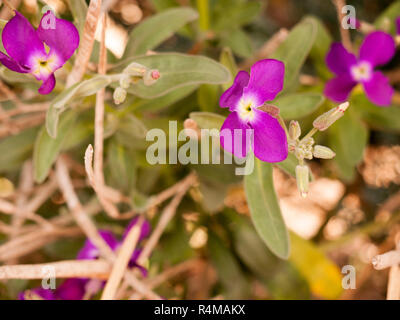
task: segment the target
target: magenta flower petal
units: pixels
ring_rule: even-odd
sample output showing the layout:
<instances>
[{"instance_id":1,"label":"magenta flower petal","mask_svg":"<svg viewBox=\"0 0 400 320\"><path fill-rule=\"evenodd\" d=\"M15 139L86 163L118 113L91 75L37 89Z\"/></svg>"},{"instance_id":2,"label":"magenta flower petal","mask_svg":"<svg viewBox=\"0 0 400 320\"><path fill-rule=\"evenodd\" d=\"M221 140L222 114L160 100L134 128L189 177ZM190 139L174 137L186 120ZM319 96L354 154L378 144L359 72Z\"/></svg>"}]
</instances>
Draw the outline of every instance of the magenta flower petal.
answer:
<instances>
[{"instance_id":1,"label":"magenta flower petal","mask_svg":"<svg viewBox=\"0 0 400 320\"><path fill-rule=\"evenodd\" d=\"M371 79L367 82L363 83L365 91L367 96L371 101L377 105L382 106L390 106L391 102L394 92L394 90L391 86L388 79L384 76L382 72L376 70L373 74Z\"/></svg>"},{"instance_id":2,"label":"magenta flower petal","mask_svg":"<svg viewBox=\"0 0 400 320\"><path fill-rule=\"evenodd\" d=\"M352 78L349 74L342 74L328 81L324 89L324 93L327 97L336 102L342 102L346 101L350 93L353 88L357 83Z\"/></svg>"},{"instance_id":3,"label":"magenta flower petal","mask_svg":"<svg viewBox=\"0 0 400 320\"><path fill-rule=\"evenodd\" d=\"M78 254L77 259L85 260L86 259L90 260L93 259L97 259L99 256L99 250L90 240L86 240L86 241L83 247ZM98 232L100 235L113 251L119 246L119 242L111 231L103 230L102 230Z\"/></svg>"},{"instance_id":4,"label":"magenta flower petal","mask_svg":"<svg viewBox=\"0 0 400 320\"><path fill-rule=\"evenodd\" d=\"M30 68L25 67L20 65L20 64L2 52L0 52L0 61L4 66L13 71L21 73L28 73L30 72Z\"/></svg>"},{"instance_id":5,"label":"magenta flower petal","mask_svg":"<svg viewBox=\"0 0 400 320\"><path fill-rule=\"evenodd\" d=\"M7 23L2 32L2 39L3 45L9 56L22 66L32 68L33 66L32 55L43 56L47 56L44 46L37 35L35 30L27 19L16 10L16 15Z\"/></svg>"},{"instance_id":6,"label":"magenta flower petal","mask_svg":"<svg viewBox=\"0 0 400 320\"><path fill-rule=\"evenodd\" d=\"M248 85L250 77L248 73L245 71L240 71L235 78L233 85L227 90L223 93L220 99L220 106L223 108L230 108L231 111L234 111L243 94L243 92L244 88Z\"/></svg>"},{"instance_id":7,"label":"magenta flower petal","mask_svg":"<svg viewBox=\"0 0 400 320\"><path fill-rule=\"evenodd\" d=\"M375 31L377 32L370 33L364 40L360 48L360 60L365 60L370 62L374 66L383 65L387 63L391 60L395 53L395 43L391 35L381 31Z\"/></svg>"},{"instance_id":8,"label":"magenta flower petal","mask_svg":"<svg viewBox=\"0 0 400 320\"><path fill-rule=\"evenodd\" d=\"M146 220L142 223L141 231L139 239L139 242L148 237L150 233L151 229L151 227L150 223ZM123 235L123 239L125 239L125 238L131 229L132 228L136 225L139 218L138 216L131 221L125 230L124 234Z\"/></svg>"},{"instance_id":9,"label":"magenta flower petal","mask_svg":"<svg viewBox=\"0 0 400 320\"><path fill-rule=\"evenodd\" d=\"M254 130L254 153L257 158L263 161L272 163L284 161L288 155L288 147L286 133L278 121L267 113L260 110L255 110L256 114L255 119L250 123Z\"/></svg>"},{"instance_id":10,"label":"magenta flower petal","mask_svg":"<svg viewBox=\"0 0 400 320\"><path fill-rule=\"evenodd\" d=\"M38 28L37 33L39 39L48 45L50 49L49 55L55 53L60 59L61 66L70 58L78 47L80 42L79 33L77 29L74 24L69 21L57 18L51 11L48 11L42 18Z\"/></svg>"},{"instance_id":11,"label":"magenta flower petal","mask_svg":"<svg viewBox=\"0 0 400 320\"><path fill-rule=\"evenodd\" d=\"M51 74L49 78L43 82L41 87L39 89L39 93L43 95L49 94L54 88L56 83L56 80L54 74Z\"/></svg>"},{"instance_id":12,"label":"magenta flower petal","mask_svg":"<svg viewBox=\"0 0 400 320\"><path fill-rule=\"evenodd\" d=\"M283 88L285 68L283 62L277 60L271 59L264 59L266 60L261 60L256 63L251 67L250 78L248 85L243 91L243 97L252 99L257 106L261 106L264 102L273 100L276 96Z\"/></svg>"},{"instance_id":13,"label":"magenta flower petal","mask_svg":"<svg viewBox=\"0 0 400 320\"><path fill-rule=\"evenodd\" d=\"M333 43L328 54L326 58L326 62L329 69L337 75L348 74L350 69L352 65L356 64L356 57L352 54L347 51L341 43Z\"/></svg>"},{"instance_id":14,"label":"magenta flower petal","mask_svg":"<svg viewBox=\"0 0 400 320\"><path fill-rule=\"evenodd\" d=\"M240 120L236 112L232 112L226 119L224 123L221 128L220 139L220 143L223 148L228 152L232 153L239 158L245 158L247 155L251 147L251 139L252 135L251 128Z\"/></svg>"},{"instance_id":15,"label":"magenta flower petal","mask_svg":"<svg viewBox=\"0 0 400 320\"><path fill-rule=\"evenodd\" d=\"M38 296L44 300L56 300L55 292L49 289L45 289L38 287L40 288L37 288L30 290L32 293ZM18 294L18 299L21 300L27 300L25 299L27 292L28 291L23 291Z\"/></svg>"},{"instance_id":16,"label":"magenta flower petal","mask_svg":"<svg viewBox=\"0 0 400 320\"><path fill-rule=\"evenodd\" d=\"M74 278L70 279L66 279L56 290L56 291L55 295L57 299L62 300L81 300L84 298L85 294L85 285L87 281L83 279L77 279Z\"/></svg>"}]
</instances>

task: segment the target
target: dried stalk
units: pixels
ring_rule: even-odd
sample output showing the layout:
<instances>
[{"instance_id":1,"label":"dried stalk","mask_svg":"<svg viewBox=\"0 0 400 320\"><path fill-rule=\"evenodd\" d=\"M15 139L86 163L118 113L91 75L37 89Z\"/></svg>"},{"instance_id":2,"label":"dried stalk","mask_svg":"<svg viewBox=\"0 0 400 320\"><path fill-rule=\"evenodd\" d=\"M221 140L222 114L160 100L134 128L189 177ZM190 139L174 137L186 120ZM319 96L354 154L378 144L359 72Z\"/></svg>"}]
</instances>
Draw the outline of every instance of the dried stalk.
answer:
<instances>
[{"instance_id":1,"label":"dried stalk","mask_svg":"<svg viewBox=\"0 0 400 320\"><path fill-rule=\"evenodd\" d=\"M345 0L333 0L334 4L336 7L337 14L340 32L343 46L350 52L353 52L352 44L349 29L346 29L342 27L342 22L345 15L342 11L342 8L347 5Z\"/></svg>"},{"instance_id":2,"label":"dried stalk","mask_svg":"<svg viewBox=\"0 0 400 320\"><path fill-rule=\"evenodd\" d=\"M400 250L393 250L380 255L375 256L372 260L373 267L377 270L381 270L398 265L400 264Z\"/></svg>"},{"instance_id":3,"label":"dried stalk","mask_svg":"<svg viewBox=\"0 0 400 320\"><path fill-rule=\"evenodd\" d=\"M128 266L131 256L135 249L138 242L143 222L143 218L140 218L137 224L130 230L121 247L118 254L117 258L115 262L110 276L108 280L102 295L101 300L113 300L117 291L119 285L123 277L123 275Z\"/></svg>"},{"instance_id":4,"label":"dried stalk","mask_svg":"<svg viewBox=\"0 0 400 320\"><path fill-rule=\"evenodd\" d=\"M46 271L48 267L53 268L56 278L82 278L107 279L111 270L109 263L103 260L73 260L71 261L63 261L44 264L15 265L11 266L0 266L0 279L42 279L47 275Z\"/></svg>"},{"instance_id":5,"label":"dried stalk","mask_svg":"<svg viewBox=\"0 0 400 320\"><path fill-rule=\"evenodd\" d=\"M155 229L152 233L138 259L138 264L143 264L148 258L156 246L160 238L168 224L174 216L181 201L183 197L191 186L192 186L196 179L194 175L190 175L189 177L184 180L184 183L180 184L175 196L170 203L164 210L157 225Z\"/></svg>"},{"instance_id":6,"label":"dried stalk","mask_svg":"<svg viewBox=\"0 0 400 320\"><path fill-rule=\"evenodd\" d=\"M63 159L59 158L56 167L56 175L61 189L69 207L77 223L85 233L86 235L99 250L102 257L103 257L111 263L114 263L115 259L115 255L111 249L99 234L92 220L91 220L83 209L75 192L66 166ZM125 279L139 292L150 299L160 299L160 297L150 290L147 287L144 283L137 279L132 272L126 271L125 274Z\"/></svg>"},{"instance_id":7,"label":"dried stalk","mask_svg":"<svg viewBox=\"0 0 400 320\"><path fill-rule=\"evenodd\" d=\"M95 34L101 12L101 8L102 0L91 0L88 8L85 25L81 39L80 48L75 60L73 68L68 76L67 80L66 87L69 87L80 81L83 78L91 56L95 39Z\"/></svg>"}]
</instances>

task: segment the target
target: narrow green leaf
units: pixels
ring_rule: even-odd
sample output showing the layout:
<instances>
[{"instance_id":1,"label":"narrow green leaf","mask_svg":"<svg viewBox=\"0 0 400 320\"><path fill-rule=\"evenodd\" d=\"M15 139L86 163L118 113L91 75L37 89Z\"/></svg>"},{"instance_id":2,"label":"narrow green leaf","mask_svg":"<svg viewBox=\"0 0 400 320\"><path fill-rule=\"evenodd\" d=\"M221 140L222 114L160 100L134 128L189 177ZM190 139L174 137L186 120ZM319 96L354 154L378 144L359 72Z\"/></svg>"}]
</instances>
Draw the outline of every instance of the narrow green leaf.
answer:
<instances>
[{"instance_id":1,"label":"narrow green leaf","mask_svg":"<svg viewBox=\"0 0 400 320\"><path fill-rule=\"evenodd\" d=\"M147 131L145 124L133 115L129 114L122 119L121 119L118 127L118 131L119 133L131 138L136 139L143 139L146 137Z\"/></svg>"},{"instance_id":2,"label":"narrow green leaf","mask_svg":"<svg viewBox=\"0 0 400 320\"><path fill-rule=\"evenodd\" d=\"M7 137L0 140L0 172L7 172L15 170L20 169L21 164L30 156L33 148L37 133L39 129L38 127L34 127L23 131L18 134Z\"/></svg>"},{"instance_id":3,"label":"narrow green leaf","mask_svg":"<svg viewBox=\"0 0 400 320\"><path fill-rule=\"evenodd\" d=\"M60 151L62 149L63 143L69 132L72 128L75 121L77 115L76 112L71 111L64 114L60 121L59 129L59 133L56 139L51 138L48 134L45 127L42 128L37 137L35 142L33 158L34 172L35 181L39 183L43 182L47 178L48 174Z\"/></svg>"},{"instance_id":4,"label":"narrow green leaf","mask_svg":"<svg viewBox=\"0 0 400 320\"><path fill-rule=\"evenodd\" d=\"M258 233L266 245L274 254L283 259L289 258L290 246L288 232L284 221L281 212L274 187L272 173L272 165L254 158L254 169L253 173L245 177L245 189L253 223Z\"/></svg>"},{"instance_id":5,"label":"narrow green leaf","mask_svg":"<svg viewBox=\"0 0 400 320\"><path fill-rule=\"evenodd\" d=\"M222 64L230 71L231 75L231 80L228 82L222 85L224 90L227 90L233 84L234 78L238 71L238 68L231 50L229 47L225 47L222 51L220 57L220 63Z\"/></svg>"},{"instance_id":6,"label":"narrow green leaf","mask_svg":"<svg viewBox=\"0 0 400 320\"><path fill-rule=\"evenodd\" d=\"M280 110L280 114L285 120L289 120L298 119L306 116L312 113L319 108L325 99L322 94L314 93L297 93L295 94L289 94L280 96L273 102Z\"/></svg>"},{"instance_id":7,"label":"narrow green leaf","mask_svg":"<svg viewBox=\"0 0 400 320\"><path fill-rule=\"evenodd\" d=\"M221 64L207 57L189 55L174 53L165 53L138 57L129 59L122 64L122 68L132 62L137 62L151 69L159 69L161 77L153 86L145 86L142 81L128 89L131 94L145 99L156 98L164 95L184 86L204 84L222 84L230 81L231 76L228 70ZM121 69L121 64L118 68Z\"/></svg>"},{"instance_id":8,"label":"narrow green leaf","mask_svg":"<svg viewBox=\"0 0 400 320\"><path fill-rule=\"evenodd\" d=\"M317 29L315 21L308 19L304 19L291 30L287 38L272 55L272 58L283 61L285 65L285 69L284 90L289 90L295 85L300 71L316 39Z\"/></svg>"},{"instance_id":9,"label":"narrow green leaf","mask_svg":"<svg viewBox=\"0 0 400 320\"><path fill-rule=\"evenodd\" d=\"M82 34L86 19L86 16L88 7L85 0L68 0L68 5L73 15L75 24L76 24L80 34Z\"/></svg>"},{"instance_id":10,"label":"narrow green leaf","mask_svg":"<svg viewBox=\"0 0 400 320\"><path fill-rule=\"evenodd\" d=\"M354 108L350 107L345 113L345 115L329 128L329 135L332 148L336 153L335 162L337 165L342 179L346 181L351 181L354 177L355 166L362 160L365 148L367 146L369 134L367 129L360 119L360 116Z\"/></svg>"},{"instance_id":11,"label":"narrow green leaf","mask_svg":"<svg viewBox=\"0 0 400 320\"><path fill-rule=\"evenodd\" d=\"M375 21L374 24L377 29L382 29L386 30L387 23L389 23L389 28L388 32L395 33L395 20L399 15L400 17L400 1L396 1L390 5Z\"/></svg>"},{"instance_id":12,"label":"narrow green leaf","mask_svg":"<svg viewBox=\"0 0 400 320\"><path fill-rule=\"evenodd\" d=\"M74 85L65 90L56 97L51 103L46 116L46 127L47 131L51 137L55 138L57 135L58 120L60 115L67 109L68 105L73 99L92 95L96 93L100 90L104 88L112 82L118 79L119 75L115 75L107 76L99 75L101 76L96 76L88 80L85 80Z\"/></svg>"},{"instance_id":13,"label":"narrow green leaf","mask_svg":"<svg viewBox=\"0 0 400 320\"><path fill-rule=\"evenodd\" d=\"M237 259L219 237L210 231L208 239L208 246L210 255L212 262L216 268L219 278L219 280L222 284L226 293L226 298L231 299L242 299L247 298L250 292L248 282L243 273ZM236 281L232 281L233 278Z\"/></svg>"},{"instance_id":14,"label":"narrow green leaf","mask_svg":"<svg viewBox=\"0 0 400 320\"><path fill-rule=\"evenodd\" d=\"M200 86L197 92L197 101L199 105L201 110L205 112L210 112L215 111L218 106L218 103L220 94L220 90L219 86L213 85L205 84Z\"/></svg>"},{"instance_id":15,"label":"narrow green leaf","mask_svg":"<svg viewBox=\"0 0 400 320\"><path fill-rule=\"evenodd\" d=\"M246 58L252 56L253 52L253 46L251 40L247 34L239 28L225 32L222 37L222 45L231 48L234 53L241 57Z\"/></svg>"},{"instance_id":16,"label":"narrow green leaf","mask_svg":"<svg viewBox=\"0 0 400 320\"><path fill-rule=\"evenodd\" d=\"M184 8L175 8L164 11L146 19L133 29L129 36L128 43L123 58L127 58L144 54L149 50L154 49L164 41L172 36L177 31L189 22L196 20L198 17L198 13L191 8L186 7Z\"/></svg>"},{"instance_id":17,"label":"narrow green leaf","mask_svg":"<svg viewBox=\"0 0 400 320\"><path fill-rule=\"evenodd\" d=\"M218 114L209 112L193 112L189 114L189 117L197 123L201 129L216 129L220 130L224 121L225 121L225 117L222 116Z\"/></svg>"},{"instance_id":18,"label":"narrow green leaf","mask_svg":"<svg viewBox=\"0 0 400 320\"><path fill-rule=\"evenodd\" d=\"M187 86L179 88L167 94L157 98L153 99L138 99L135 103L132 109L135 111L146 112L154 112L162 110L185 98L195 91L199 87L196 85L190 85L192 86Z\"/></svg>"}]
</instances>

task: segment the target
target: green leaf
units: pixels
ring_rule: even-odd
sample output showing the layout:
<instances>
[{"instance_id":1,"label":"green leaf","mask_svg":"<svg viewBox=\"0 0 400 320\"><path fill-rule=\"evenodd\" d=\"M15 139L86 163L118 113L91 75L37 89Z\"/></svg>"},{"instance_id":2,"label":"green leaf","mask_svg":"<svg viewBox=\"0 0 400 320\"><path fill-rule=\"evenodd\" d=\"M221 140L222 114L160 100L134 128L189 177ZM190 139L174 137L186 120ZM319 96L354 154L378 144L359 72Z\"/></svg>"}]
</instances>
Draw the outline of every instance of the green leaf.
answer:
<instances>
[{"instance_id":1,"label":"green leaf","mask_svg":"<svg viewBox=\"0 0 400 320\"><path fill-rule=\"evenodd\" d=\"M293 28L286 39L273 54L272 58L283 61L285 65L284 91L293 88L297 81L299 73L316 39L317 29L315 21L308 19L304 19Z\"/></svg>"},{"instance_id":2,"label":"green leaf","mask_svg":"<svg viewBox=\"0 0 400 320\"><path fill-rule=\"evenodd\" d=\"M223 34L222 39L222 45L231 48L234 53L241 57L246 58L252 56L253 52L253 48L252 43L248 35L243 31L238 28Z\"/></svg>"},{"instance_id":3,"label":"green leaf","mask_svg":"<svg viewBox=\"0 0 400 320\"><path fill-rule=\"evenodd\" d=\"M167 10L148 18L142 22L130 33L127 46L123 58L127 58L144 54L149 50L154 49L164 41L169 38L186 24L197 19L199 14L191 8L186 7L184 8L175 8Z\"/></svg>"},{"instance_id":4,"label":"green leaf","mask_svg":"<svg viewBox=\"0 0 400 320\"><path fill-rule=\"evenodd\" d=\"M189 114L190 119L194 120L198 125L201 129L216 129L220 130L221 127L225 120L225 117L222 116L218 114L209 112L193 112Z\"/></svg>"},{"instance_id":5,"label":"green leaf","mask_svg":"<svg viewBox=\"0 0 400 320\"><path fill-rule=\"evenodd\" d=\"M283 96L279 96L273 103L280 109L280 114L285 120L289 120L298 119L306 116L312 113L319 108L325 99L322 94L314 93L298 93L294 94L288 94Z\"/></svg>"},{"instance_id":6,"label":"green leaf","mask_svg":"<svg viewBox=\"0 0 400 320\"><path fill-rule=\"evenodd\" d=\"M266 245L274 254L283 259L289 258L290 246L288 232L284 221L281 212L274 187L272 173L272 165L254 158L254 171L245 177L245 189L248 203L253 223L258 233Z\"/></svg>"},{"instance_id":7,"label":"green leaf","mask_svg":"<svg viewBox=\"0 0 400 320\"><path fill-rule=\"evenodd\" d=\"M235 59L230 48L226 47L222 50L220 57L220 62L230 71L231 75L231 80L228 82L222 85L224 90L227 90L233 84L234 78L233 76L237 74L238 70L237 63L236 65Z\"/></svg>"},{"instance_id":8,"label":"green leaf","mask_svg":"<svg viewBox=\"0 0 400 320\"><path fill-rule=\"evenodd\" d=\"M277 166L288 174L293 177L296 177L295 167L299 164L299 162L293 153L289 153L287 159L281 162L276 164Z\"/></svg>"},{"instance_id":9,"label":"green leaf","mask_svg":"<svg viewBox=\"0 0 400 320\"><path fill-rule=\"evenodd\" d=\"M144 139L146 136L148 130L144 123L133 115L129 114L123 118L120 122L118 127L118 131L119 133L124 135L133 139Z\"/></svg>"},{"instance_id":10,"label":"green leaf","mask_svg":"<svg viewBox=\"0 0 400 320\"><path fill-rule=\"evenodd\" d=\"M342 275L338 267L331 261L311 242L300 237L293 233L291 233L292 253L289 259L297 268L301 274L305 277L310 286L312 293L318 297L325 299L337 299L340 295L342 291Z\"/></svg>"},{"instance_id":11,"label":"green leaf","mask_svg":"<svg viewBox=\"0 0 400 320\"><path fill-rule=\"evenodd\" d=\"M351 106L345 113L345 115L329 128L329 135L331 143L331 146L336 154L335 161L339 170L340 175L343 180L349 182L353 180L356 166L363 158L364 151L368 142L368 131L364 124L360 121L360 115Z\"/></svg>"},{"instance_id":12,"label":"green leaf","mask_svg":"<svg viewBox=\"0 0 400 320\"><path fill-rule=\"evenodd\" d=\"M181 87L167 94L157 98L153 99L138 99L132 108L134 111L149 112L154 112L162 110L185 98L195 91L199 87L196 85L191 85L189 86Z\"/></svg>"},{"instance_id":13,"label":"green leaf","mask_svg":"<svg viewBox=\"0 0 400 320\"><path fill-rule=\"evenodd\" d=\"M243 262L266 286L273 297L277 299L304 299L309 298L310 294L308 284L304 278L290 262L279 259L268 250L253 228L241 217L234 213L229 217L229 221L235 221L231 225L231 231L234 237L234 243L235 249Z\"/></svg>"},{"instance_id":14,"label":"green leaf","mask_svg":"<svg viewBox=\"0 0 400 320\"><path fill-rule=\"evenodd\" d=\"M85 0L68 0L68 5L74 18L74 23L76 24L80 34L82 35L86 19L86 16L88 7Z\"/></svg>"},{"instance_id":15,"label":"green leaf","mask_svg":"<svg viewBox=\"0 0 400 320\"><path fill-rule=\"evenodd\" d=\"M174 53L165 53L132 58L124 62L123 67L132 62L139 63L151 69L159 69L161 77L153 86L145 86L142 81L128 89L131 94L145 99L156 98L164 95L176 89L191 85L208 84L222 84L230 81L230 73L223 65L207 57L189 55Z\"/></svg>"},{"instance_id":16,"label":"green leaf","mask_svg":"<svg viewBox=\"0 0 400 320\"><path fill-rule=\"evenodd\" d=\"M23 131L18 134L7 137L0 140L0 172L7 172L15 170L20 169L21 164L29 157L33 148L34 142L36 138L37 133L39 129L38 127L34 127Z\"/></svg>"},{"instance_id":17,"label":"green leaf","mask_svg":"<svg viewBox=\"0 0 400 320\"><path fill-rule=\"evenodd\" d=\"M218 7L214 11L214 16L212 17L213 25L213 29L218 32L226 30L230 30L233 28L242 26L247 24L253 21L255 17L259 14L261 7L261 3L257 1L246 2L236 3L232 6L232 0L227 1L219 0L217 3Z\"/></svg>"},{"instance_id":18,"label":"green leaf","mask_svg":"<svg viewBox=\"0 0 400 320\"><path fill-rule=\"evenodd\" d=\"M248 282L244 275L236 258L217 235L211 232L210 231L208 238L208 250L212 262L215 267L219 277L219 280L222 284L225 290L227 299L242 299L248 297L250 290Z\"/></svg>"},{"instance_id":19,"label":"green leaf","mask_svg":"<svg viewBox=\"0 0 400 320\"><path fill-rule=\"evenodd\" d=\"M306 17L311 21L315 22L317 29L316 39L310 53L310 56L314 63L318 73L323 79L328 79L332 77L332 75L326 65L325 59L328 52L333 41L332 37L323 23L319 18L312 16Z\"/></svg>"},{"instance_id":20,"label":"green leaf","mask_svg":"<svg viewBox=\"0 0 400 320\"><path fill-rule=\"evenodd\" d=\"M386 26L388 21L389 23L389 32L394 33L395 33L396 28L395 27L395 21L398 16L400 16L400 1L396 1L390 5L375 21L374 24L377 29L382 29L386 31Z\"/></svg>"},{"instance_id":21,"label":"green leaf","mask_svg":"<svg viewBox=\"0 0 400 320\"><path fill-rule=\"evenodd\" d=\"M72 128L75 121L77 115L76 112L71 111L64 114L60 121L59 129L59 133L56 139L51 138L48 134L45 127L42 128L37 137L35 142L33 158L34 173L35 181L39 183L43 182L47 177L49 173L50 169L55 161L61 149L62 149L63 143L69 132Z\"/></svg>"},{"instance_id":22,"label":"green leaf","mask_svg":"<svg viewBox=\"0 0 400 320\"><path fill-rule=\"evenodd\" d=\"M136 165L135 156L133 152L117 142L114 138L109 143L107 149L107 154L108 164L107 168L110 175L110 185L121 190L126 194L131 193L134 188L136 181Z\"/></svg>"},{"instance_id":23,"label":"green leaf","mask_svg":"<svg viewBox=\"0 0 400 320\"><path fill-rule=\"evenodd\" d=\"M364 94L357 94L352 96L351 101L351 106L355 109L361 114L362 119L368 123L368 125L375 129L387 131L400 131L400 109L398 106L384 107L379 107L370 102Z\"/></svg>"},{"instance_id":24,"label":"green leaf","mask_svg":"<svg viewBox=\"0 0 400 320\"><path fill-rule=\"evenodd\" d=\"M203 84L205 85L200 86L197 92L197 101L202 111L211 111L209 112L215 111L218 106L219 97L220 93L220 89L219 86L213 85Z\"/></svg>"},{"instance_id":25,"label":"green leaf","mask_svg":"<svg viewBox=\"0 0 400 320\"><path fill-rule=\"evenodd\" d=\"M228 190L229 186L225 181L217 181L210 179L204 176L199 176L199 190L203 197L202 196L201 204L205 210L212 213L220 211L224 206L224 200Z\"/></svg>"},{"instance_id":26,"label":"green leaf","mask_svg":"<svg viewBox=\"0 0 400 320\"><path fill-rule=\"evenodd\" d=\"M71 101L76 98L88 96L92 95L96 93L100 90L104 88L108 85L113 81L117 80L120 75L105 76L101 75L100 76L96 76L90 79L79 82L65 90L54 99L51 103L46 116L46 127L47 131L51 137L56 138L57 134L58 121L60 116L66 109Z\"/></svg>"}]
</instances>

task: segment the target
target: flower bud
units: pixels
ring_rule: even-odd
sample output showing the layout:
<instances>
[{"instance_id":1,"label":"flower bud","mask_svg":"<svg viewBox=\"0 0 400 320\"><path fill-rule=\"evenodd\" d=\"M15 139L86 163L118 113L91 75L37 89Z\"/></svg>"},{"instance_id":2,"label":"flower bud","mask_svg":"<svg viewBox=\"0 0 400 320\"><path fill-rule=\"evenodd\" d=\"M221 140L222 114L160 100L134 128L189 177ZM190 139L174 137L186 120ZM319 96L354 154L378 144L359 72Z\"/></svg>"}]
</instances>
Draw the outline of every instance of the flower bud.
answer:
<instances>
[{"instance_id":1,"label":"flower bud","mask_svg":"<svg viewBox=\"0 0 400 320\"><path fill-rule=\"evenodd\" d=\"M123 73L129 74L131 76L136 76L141 77L145 74L148 69L144 66L138 63L134 62L130 64L123 70Z\"/></svg>"},{"instance_id":2,"label":"flower bud","mask_svg":"<svg viewBox=\"0 0 400 320\"><path fill-rule=\"evenodd\" d=\"M296 121L292 120L289 125L289 138L292 140L296 140L300 137L301 133L301 129L299 124L298 121Z\"/></svg>"},{"instance_id":3,"label":"flower bud","mask_svg":"<svg viewBox=\"0 0 400 320\"><path fill-rule=\"evenodd\" d=\"M120 84L121 88L126 89L128 89L131 83L131 77L127 75L123 76L120 80Z\"/></svg>"},{"instance_id":4,"label":"flower bud","mask_svg":"<svg viewBox=\"0 0 400 320\"><path fill-rule=\"evenodd\" d=\"M322 159L331 159L335 157L337 155L329 148L324 146L318 145L317 144L314 148L313 153L314 157Z\"/></svg>"},{"instance_id":5,"label":"flower bud","mask_svg":"<svg viewBox=\"0 0 400 320\"><path fill-rule=\"evenodd\" d=\"M160 72L157 70L150 70L146 71L143 77L144 84L147 86L150 86L154 84L160 77Z\"/></svg>"},{"instance_id":6,"label":"flower bud","mask_svg":"<svg viewBox=\"0 0 400 320\"><path fill-rule=\"evenodd\" d=\"M317 130L323 131L330 127L332 124L342 117L349 106L349 102L345 102L337 107L332 109L318 117L318 118L314 120L313 124L314 128L319 129Z\"/></svg>"},{"instance_id":7,"label":"flower bud","mask_svg":"<svg viewBox=\"0 0 400 320\"><path fill-rule=\"evenodd\" d=\"M119 87L115 89L113 96L115 104L119 105L120 104L124 102L126 98L127 94L126 90L120 87Z\"/></svg>"},{"instance_id":8,"label":"flower bud","mask_svg":"<svg viewBox=\"0 0 400 320\"><path fill-rule=\"evenodd\" d=\"M300 193L303 198L307 196L309 189L309 170L308 166L304 165L297 165L296 168L296 174L297 186Z\"/></svg>"}]
</instances>

